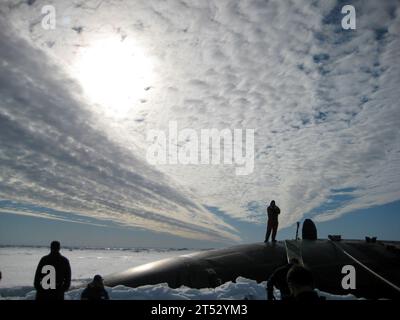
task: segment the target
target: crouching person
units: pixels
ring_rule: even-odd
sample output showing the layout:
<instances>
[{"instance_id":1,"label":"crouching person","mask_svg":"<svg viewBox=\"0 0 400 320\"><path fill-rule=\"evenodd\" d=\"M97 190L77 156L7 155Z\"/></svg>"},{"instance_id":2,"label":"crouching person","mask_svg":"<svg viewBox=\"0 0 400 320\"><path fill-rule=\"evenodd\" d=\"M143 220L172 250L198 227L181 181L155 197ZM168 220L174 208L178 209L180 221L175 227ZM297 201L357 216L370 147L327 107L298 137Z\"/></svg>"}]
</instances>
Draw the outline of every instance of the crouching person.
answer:
<instances>
[{"instance_id":1,"label":"crouching person","mask_svg":"<svg viewBox=\"0 0 400 320\"><path fill-rule=\"evenodd\" d=\"M302 266L298 265L294 265L289 271L287 275L287 282L291 292L291 296L292 300L297 301L316 301L325 300L325 297L320 297L315 290L314 282L314 278L310 270Z\"/></svg>"},{"instance_id":2,"label":"crouching person","mask_svg":"<svg viewBox=\"0 0 400 320\"><path fill-rule=\"evenodd\" d=\"M270 300L276 300L276 299L273 293L275 286L280 292L281 300L287 300L292 298L290 289L287 282L287 277L288 273L292 267L296 265L300 265L299 259L295 258L291 258L288 264L282 266L275 270L268 280L267 285L267 299Z\"/></svg>"},{"instance_id":3,"label":"crouching person","mask_svg":"<svg viewBox=\"0 0 400 320\"><path fill-rule=\"evenodd\" d=\"M99 275L95 275L92 282L91 281L83 291L81 295L81 300L109 300L109 296L107 292L104 287L103 280L103 278Z\"/></svg>"}]
</instances>

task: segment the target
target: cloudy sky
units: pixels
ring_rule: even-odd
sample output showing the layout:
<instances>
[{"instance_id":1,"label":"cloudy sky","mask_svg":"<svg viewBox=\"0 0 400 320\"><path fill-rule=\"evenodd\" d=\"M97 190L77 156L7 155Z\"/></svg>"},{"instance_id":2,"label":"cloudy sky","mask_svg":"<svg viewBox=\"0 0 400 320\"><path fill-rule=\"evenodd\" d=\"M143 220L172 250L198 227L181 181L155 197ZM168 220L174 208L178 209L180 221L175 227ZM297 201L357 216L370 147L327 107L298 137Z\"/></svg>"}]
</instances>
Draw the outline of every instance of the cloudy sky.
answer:
<instances>
[{"instance_id":1,"label":"cloudy sky","mask_svg":"<svg viewBox=\"0 0 400 320\"><path fill-rule=\"evenodd\" d=\"M384 206L400 200L400 105L400 6L398 1L341 1L177 0L159 1L97 0L81 1L3 0L0 6L0 220L11 227L17 223L9 217L18 217L19 222L52 220L82 227L115 228L134 230L144 238L154 235L201 243L244 242L254 230L265 225L265 204L274 198L282 210L279 227L288 228L306 216L321 223L343 219L344 215ZM150 165L145 158L150 142L146 139L150 130L168 130L170 121L176 121L180 129L255 129L254 170L250 175L236 176L234 165ZM356 30L343 30L341 8L350 3L356 8ZM52 5L56 15L55 29L44 29L42 7ZM32 223L33 228L40 228L40 224ZM360 213L358 224L364 223ZM186 140L178 148L185 148ZM400 216L395 222L400 227ZM5 243L12 239L0 238Z\"/></svg>"}]
</instances>

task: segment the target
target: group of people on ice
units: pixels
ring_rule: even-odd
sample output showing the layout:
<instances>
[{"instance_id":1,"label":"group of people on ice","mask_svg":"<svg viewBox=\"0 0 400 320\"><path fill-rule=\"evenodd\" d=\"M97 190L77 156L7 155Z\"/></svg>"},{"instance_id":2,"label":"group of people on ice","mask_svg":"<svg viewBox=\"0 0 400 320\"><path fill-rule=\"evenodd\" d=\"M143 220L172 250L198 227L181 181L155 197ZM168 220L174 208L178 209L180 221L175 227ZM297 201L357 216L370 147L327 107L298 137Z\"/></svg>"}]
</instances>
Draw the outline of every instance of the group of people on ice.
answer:
<instances>
[{"instance_id":1,"label":"group of people on ice","mask_svg":"<svg viewBox=\"0 0 400 320\"><path fill-rule=\"evenodd\" d=\"M37 292L36 297L37 300L63 300L65 292L70 288L71 280L71 268L68 259L60 254L60 243L57 241L52 241L50 248L50 252L47 256L42 257L37 267L34 280L34 286ZM299 259L291 258L287 265L282 266L273 272L270 276L267 283L267 296L268 300L275 300L274 291L274 287L280 290L281 300L314 301L321 299L314 289L314 281L312 273L300 263ZM95 275L93 279L82 292L81 297L82 300L108 300L109 296L104 287L103 280L100 275ZM273 199L267 209L268 216L267 229L264 242L268 242L272 232L272 243L276 242L276 238L278 226L278 217L280 210ZM53 275L55 279L49 279Z\"/></svg>"},{"instance_id":2,"label":"group of people on ice","mask_svg":"<svg viewBox=\"0 0 400 320\"><path fill-rule=\"evenodd\" d=\"M70 288L71 282L71 267L68 259L60 254L60 242L56 241L53 241L50 246L50 253L47 255L41 258L36 270L34 280L34 286L36 290L36 300L64 300L64 293ZM109 296L104 287L103 280L100 275L95 275L93 279L82 292L81 297L82 300L108 300ZM54 275L54 279L50 278Z\"/></svg>"}]
</instances>

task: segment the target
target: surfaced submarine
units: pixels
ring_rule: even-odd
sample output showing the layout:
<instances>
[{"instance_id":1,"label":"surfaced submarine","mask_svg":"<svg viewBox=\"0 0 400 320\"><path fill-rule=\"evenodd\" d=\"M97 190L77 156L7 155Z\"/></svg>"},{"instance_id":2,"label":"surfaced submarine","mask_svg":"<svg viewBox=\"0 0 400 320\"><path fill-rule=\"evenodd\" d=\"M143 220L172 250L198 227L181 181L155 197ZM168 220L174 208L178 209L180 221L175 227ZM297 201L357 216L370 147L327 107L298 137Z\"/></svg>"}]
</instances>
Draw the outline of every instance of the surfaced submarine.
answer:
<instances>
[{"instance_id":1,"label":"surfaced submarine","mask_svg":"<svg viewBox=\"0 0 400 320\"><path fill-rule=\"evenodd\" d=\"M183 285L192 288L213 288L228 281L233 281L240 276L261 282L267 280L275 269L287 263L290 258L295 257L311 270L315 279L316 287L320 290L334 294L345 295L350 294L368 299L378 299L382 298L395 299L400 299L400 241L379 241L366 237L366 240L342 240L340 236L330 236L326 239L317 239L317 232L314 224L310 219L306 219L303 225L302 239L281 241L273 243L257 243L234 246L228 248L209 250L162 260L129 269L125 271L109 275L104 278L104 285L111 287L121 285L132 287L152 284L167 283L172 288L177 288ZM343 267L350 265L354 267L356 277L355 282L356 288L349 288L343 286L342 281L346 274Z\"/></svg>"}]
</instances>

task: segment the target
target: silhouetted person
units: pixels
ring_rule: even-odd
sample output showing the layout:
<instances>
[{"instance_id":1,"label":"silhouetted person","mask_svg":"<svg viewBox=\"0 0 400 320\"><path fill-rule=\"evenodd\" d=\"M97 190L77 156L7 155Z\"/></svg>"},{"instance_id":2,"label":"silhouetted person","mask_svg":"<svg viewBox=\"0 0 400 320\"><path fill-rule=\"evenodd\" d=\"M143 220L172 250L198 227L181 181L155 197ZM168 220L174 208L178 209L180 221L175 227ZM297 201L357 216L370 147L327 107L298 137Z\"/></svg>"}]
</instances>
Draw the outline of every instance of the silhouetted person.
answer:
<instances>
[{"instance_id":1,"label":"silhouetted person","mask_svg":"<svg viewBox=\"0 0 400 320\"><path fill-rule=\"evenodd\" d=\"M267 296L268 300L274 300L276 299L273 293L273 288L275 287L280 290L281 296L281 300L287 300L291 296L291 292L288 285L287 280L287 276L290 269L295 265L299 265L299 260L295 258L291 258L289 263L276 269L269 278L267 284Z\"/></svg>"},{"instance_id":2,"label":"silhouetted person","mask_svg":"<svg viewBox=\"0 0 400 320\"><path fill-rule=\"evenodd\" d=\"M278 215L280 214L280 210L278 206L275 205L275 201L273 199L267 209L268 216L267 229L266 233L265 240L264 242L268 242L272 230L272 242L276 242L275 238L276 238L277 231L278 227Z\"/></svg>"},{"instance_id":3,"label":"silhouetted person","mask_svg":"<svg viewBox=\"0 0 400 320\"><path fill-rule=\"evenodd\" d=\"M95 275L93 281L88 284L87 286L83 291L81 295L81 300L109 300L109 296L106 290L105 290L102 277L99 275Z\"/></svg>"},{"instance_id":4,"label":"silhouetted person","mask_svg":"<svg viewBox=\"0 0 400 320\"><path fill-rule=\"evenodd\" d=\"M71 281L71 268L68 259L60 254L60 243L54 240L51 244L51 253L41 258L35 273L34 286L37 292L36 297L37 300L64 300L64 293L69 289ZM51 279L54 274L55 270L55 278L53 283ZM49 284L54 284L54 288Z\"/></svg>"},{"instance_id":5,"label":"silhouetted person","mask_svg":"<svg viewBox=\"0 0 400 320\"><path fill-rule=\"evenodd\" d=\"M304 267L299 265L294 265L289 271L287 275L287 282L291 292L291 298L296 301L315 301L324 300L324 298L319 297L317 293L314 289L314 279L311 271Z\"/></svg>"}]
</instances>

